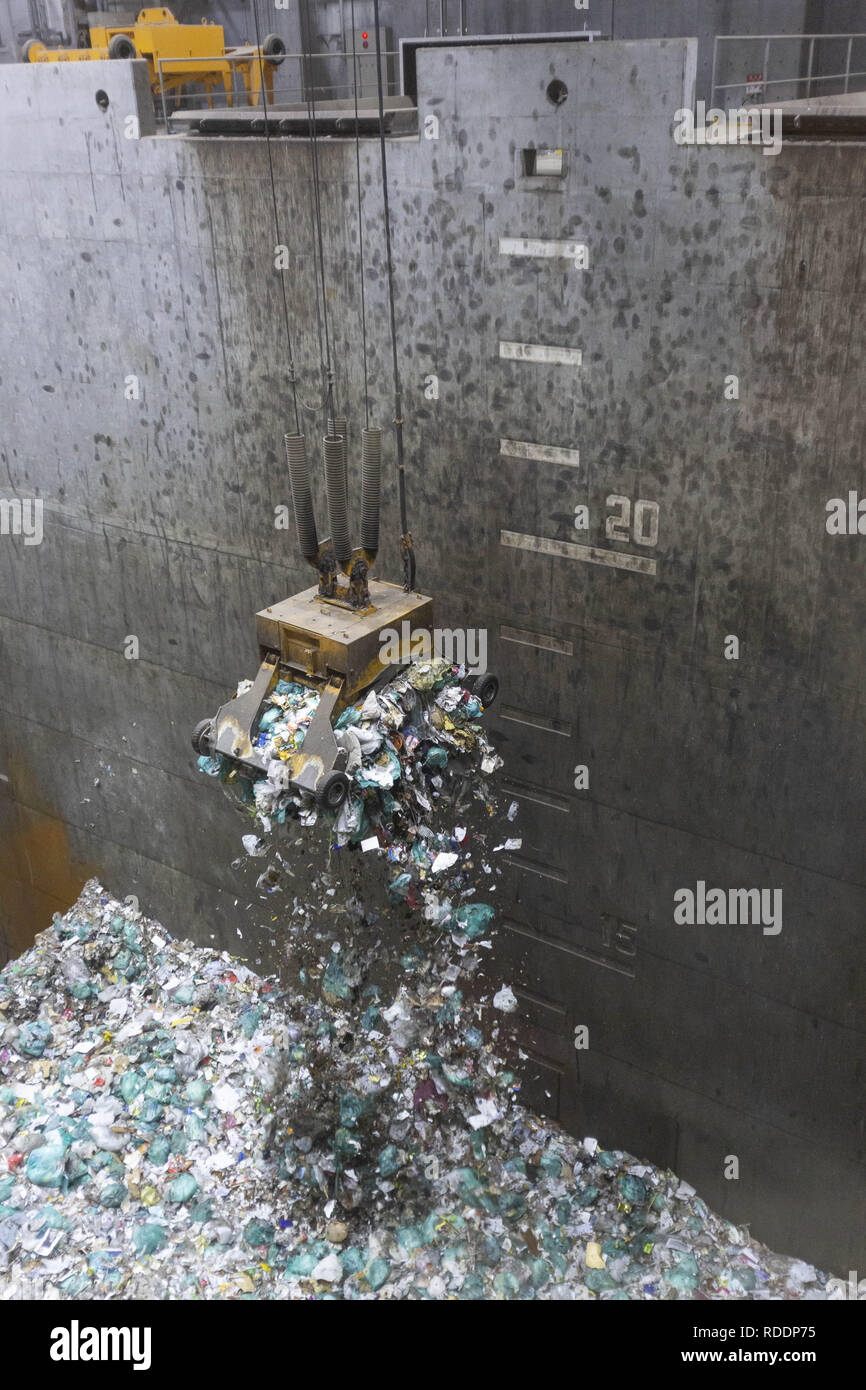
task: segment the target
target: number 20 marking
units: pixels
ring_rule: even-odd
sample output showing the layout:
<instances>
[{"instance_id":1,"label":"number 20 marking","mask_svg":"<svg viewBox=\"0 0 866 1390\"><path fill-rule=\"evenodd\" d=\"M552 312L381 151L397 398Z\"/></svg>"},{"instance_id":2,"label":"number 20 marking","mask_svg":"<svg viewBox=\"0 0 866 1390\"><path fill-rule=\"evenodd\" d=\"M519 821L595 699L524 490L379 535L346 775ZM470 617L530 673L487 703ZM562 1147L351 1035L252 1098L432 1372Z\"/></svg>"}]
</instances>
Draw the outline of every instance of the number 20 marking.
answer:
<instances>
[{"instance_id":1,"label":"number 20 marking","mask_svg":"<svg viewBox=\"0 0 866 1390\"><path fill-rule=\"evenodd\" d=\"M627 543L632 536L635 543L647 547L653 547L657 544L659 528L659 508L657 503L644 499L637 499L634 505L634 520L631 524L631 499L621 495L613 494L606 497L606 506L618 508L618 513L607 517L605 523L605 534L607 539Z\"/></svg>"}]
</instances>

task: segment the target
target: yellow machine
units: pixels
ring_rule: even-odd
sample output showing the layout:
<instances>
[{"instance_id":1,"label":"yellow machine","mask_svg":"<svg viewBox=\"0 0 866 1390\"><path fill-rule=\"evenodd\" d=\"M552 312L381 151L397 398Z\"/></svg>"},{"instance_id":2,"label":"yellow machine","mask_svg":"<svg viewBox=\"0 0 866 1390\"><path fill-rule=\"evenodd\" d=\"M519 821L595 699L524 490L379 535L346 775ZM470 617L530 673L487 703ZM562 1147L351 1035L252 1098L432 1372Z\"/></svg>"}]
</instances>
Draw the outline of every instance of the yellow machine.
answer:
<instances>
[{"instance_id":1,"label":"yellow machine","mask_svg":"<svg viewBox=\"0 0 866 1390\"><path fill-rule=\"evenodd\" d=\"M273 102L274 73L285 53L285 45L278 35L269 35L260 46L225 48L223 27L204 20L198 25L178 23L169 9L161 8L141 9L133 26L116 28L95 24L91 29L91 48L53 49L34 39L25 48L25 59L33 63L142 58L148 62L151 85L155 95L178 93L187 85L195 84L204 86L211 106L213 89L222 83L229 107L233 104L233 72L237 71L243 83L247 105L259 105L263 80L268 102Z\"/></svg>"}]
</instances>

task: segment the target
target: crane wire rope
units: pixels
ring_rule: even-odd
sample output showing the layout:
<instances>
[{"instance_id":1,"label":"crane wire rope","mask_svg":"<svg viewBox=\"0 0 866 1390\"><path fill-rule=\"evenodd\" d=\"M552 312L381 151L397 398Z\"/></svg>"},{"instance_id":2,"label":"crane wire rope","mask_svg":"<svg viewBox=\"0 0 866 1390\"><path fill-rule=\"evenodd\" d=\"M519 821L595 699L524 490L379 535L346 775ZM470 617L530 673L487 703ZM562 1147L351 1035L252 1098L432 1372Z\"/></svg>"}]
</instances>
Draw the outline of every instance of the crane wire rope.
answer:
<instances>
[{"instance_id":1,"label":"crane wire rope","mask_svg":"<svg viewBox=\"0 0 866 1390\"><path fill-rule=\"evenodd\" d=\"M357 192L359 259L360 301L364 382L364 396L365 424L369 429L369 395L366 314L364 272L364 255L360 153L358 87L358 74L356 50L355 0L351 0L352 48L353 89L354 99L356 175Z\"/></svg>"},{"instance_id":2,"label":"crane wire rope","mask_svg":"<svg viewBox=\"0 0 866 1390\"><path fill-rule=\"evenodd\" d=\"M396 434L398 489L401 530L401 552L404 569L404 590L408 592L414 588L416 564L412 538L408 528L403 435L402 392L398 358L393 260L387 173L379 0L373 0L376 55L380 151L387 266L395 411L394 421Z\"/></svg>"},{"instance_id":3,"label":"crane wire rope","mask_svg":"<svg viewBox=\"0 0 866 1390\"><path fill-rule=\"evenodd\" d=\"M322 355L322 367L324 376L326 403L326 433L328 418L336 419L334 395L334 373L327 305L327 297L321 207L321 184L316 127L315 84L311 67L307 101L311 140L310 146L313 181L315 230L318 260L317 293L317 316L318 312L318 277L321 281L320 352L322 345L322 329L324 336L324 351ZM310 20L310 0L307 0L306 8L308 37L310 42L309 58L312 63L312 28Z\"/></svg>"},{"instance_id":4,"label":"crane wire rope","mask_svg":"<svg viewBox=\"0 0 866 1390\"><path fill-rule=\"evenodd\" d=\"M257 0L252 0L256 42L259 64L261 89L265 121L265 131L275 235L276 247L280 249L284 244L281 238L275 182L268 110L267 92L265 80L264 57L262 53ZM296 431L300 434L300 421L295 368L292 345L287 296L283 269L279 272L288 357L288 375L292 392Z\"/></svg>"}]
</instances>

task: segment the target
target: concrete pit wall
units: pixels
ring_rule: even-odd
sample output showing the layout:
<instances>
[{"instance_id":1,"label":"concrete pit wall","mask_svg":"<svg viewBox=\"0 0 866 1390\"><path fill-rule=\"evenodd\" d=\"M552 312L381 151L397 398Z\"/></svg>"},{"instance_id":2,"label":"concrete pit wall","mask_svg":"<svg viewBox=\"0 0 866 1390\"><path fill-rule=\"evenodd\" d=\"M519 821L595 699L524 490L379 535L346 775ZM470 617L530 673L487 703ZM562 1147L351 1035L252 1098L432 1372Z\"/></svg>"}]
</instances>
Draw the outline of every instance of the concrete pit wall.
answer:
<instances>
[{"instance_id":1,"label":"concrete pit wall","mask_svg":"<svg viewBox=\"0 0 866 1390\"><path fill-rule=\"evenodd\" d=\"M672 141L674 113L691 94L695 45L677 41L425 52L419 59L421 120L437 135L389 148L413 525L423 586L437 595L443 622L485 627L504 688L493 718L525 839L502 940L503 972L517 970L527 1021L527 1097L573 1128L677 1169L717 1207L773 1245L843 1271L863 1265L864 571L863 538L826 534L826 501L863 487L863 146L687 149ZM268 960L267 915L232 869L241 827L215 787L196 773L187 733L255 663L253 612L310 581L273 509L289 499L280 438L292 419L265 142L152 136L143 65L113 63L0 69L0 496L44 499L44 540L0 536L0 889L6 934L20 950L91 871L181 932ZM341 402L359 425L362 389L353 142L320 145L326 258ZM321 434L316 336L309 148L303 141L272 143L304 429ZM372 418L391 420L378 149L361 145ZM782 890L783 928L676 925L673 894L697 885ZM589 269L557 256L500 254L501 237L585 243ZM566 174L558 183L524 177L521 149L563 148ZM580 367L501 356L512 342L581 352ZM382 577L398 579L394 491L389 468ZM544 93L554 77L569 89L558 107ZM574 1049L576 1026L589 1028L589 1050Z\"/></svg>"}]
</instances>

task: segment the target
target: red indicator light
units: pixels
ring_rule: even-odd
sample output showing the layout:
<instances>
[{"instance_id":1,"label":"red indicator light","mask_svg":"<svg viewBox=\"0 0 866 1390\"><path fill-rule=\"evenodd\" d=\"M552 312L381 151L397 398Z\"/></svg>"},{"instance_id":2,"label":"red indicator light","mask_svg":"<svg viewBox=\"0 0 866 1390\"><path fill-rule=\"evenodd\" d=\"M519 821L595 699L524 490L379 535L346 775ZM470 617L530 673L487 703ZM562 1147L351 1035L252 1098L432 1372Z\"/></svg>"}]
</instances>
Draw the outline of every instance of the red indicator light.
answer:
<instances>
[{"instance_id":1,"label":"red indicator light","mask_svg":"<svg viewBox=\"0 0 866 1390\"><path fill-rule=\"evenodd\" d=\"M368 33L366 32L362 32L362 39L366 41L368 38Z\"/></svg>"}]
</instances>

